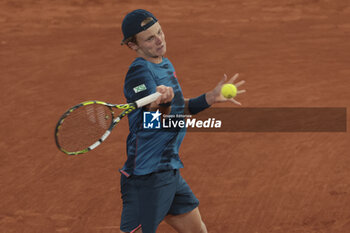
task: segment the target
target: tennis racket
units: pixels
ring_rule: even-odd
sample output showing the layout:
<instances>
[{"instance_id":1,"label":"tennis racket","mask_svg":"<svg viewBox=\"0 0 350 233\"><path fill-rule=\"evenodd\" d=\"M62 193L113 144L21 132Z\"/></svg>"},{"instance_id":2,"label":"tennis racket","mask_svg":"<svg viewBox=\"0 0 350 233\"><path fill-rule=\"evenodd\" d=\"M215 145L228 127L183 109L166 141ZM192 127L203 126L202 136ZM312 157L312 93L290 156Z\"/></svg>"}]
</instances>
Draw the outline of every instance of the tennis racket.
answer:
<instances>
[{"instance_id":1,"label":"tennis racket","mask_svg":"<svg viewBox=\"0 0 350 233\"><path fill-rule=\"evenodd\" d=\"M69 155L75 155L82 154L94 149L98 146L109 136L111 132L123 117L127 115L136 109L154 102L161 94L157 92L131 103L125 104L111 104L100 101L86 101L72 107L63 114L56 125L55 132L55 139L57 147L63 152ZM115 116L114 110L118 109L122 111L119 115Z\"/></svg>"}]
</instances>

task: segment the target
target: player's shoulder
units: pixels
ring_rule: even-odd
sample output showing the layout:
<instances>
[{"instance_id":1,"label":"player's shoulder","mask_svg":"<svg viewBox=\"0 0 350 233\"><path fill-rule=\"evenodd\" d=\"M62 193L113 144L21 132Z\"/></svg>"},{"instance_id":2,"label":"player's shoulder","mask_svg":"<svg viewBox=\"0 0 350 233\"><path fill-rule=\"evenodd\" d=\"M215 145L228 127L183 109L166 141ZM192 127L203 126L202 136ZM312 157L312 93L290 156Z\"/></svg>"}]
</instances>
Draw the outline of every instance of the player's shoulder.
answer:
<instances>
[{"instance_id":1,"label":"player's shoulder","mask_svg":"<svg viewBox=\"0 0 350 233\"><path fill-rule=\"evenodd\" d=\"M126 76L126 78L129 78L142 75L142 76L151 74L150 73L150 69L147 63L147 61L142 58L139 57L135 59L130 66Z\"/></svg>"},{"instance_id":2,"label":"player's shoulder","mask_svg":"<svg viewBox=\"0 0 350 233\"><path fill-rule=\"evenodd\" d=\"M135 58L135 59L130 66L130 67L137 66L147 66L147 62L148 63L146 59L145 61L145 59L141 57L139 57Z\"/></svg>"},{"instance_id":3,"label":"player's shoulder","mask_svg":"<svg viewBox=\"0 0 350 233\"><path fill-rule=\"evenodd\" d=\"M148 68L147 63L148 62L144 59L140 57L137 57L131 64L129 68L129 72L131 70L144 68Z\"/></svg>"}]
</instances>

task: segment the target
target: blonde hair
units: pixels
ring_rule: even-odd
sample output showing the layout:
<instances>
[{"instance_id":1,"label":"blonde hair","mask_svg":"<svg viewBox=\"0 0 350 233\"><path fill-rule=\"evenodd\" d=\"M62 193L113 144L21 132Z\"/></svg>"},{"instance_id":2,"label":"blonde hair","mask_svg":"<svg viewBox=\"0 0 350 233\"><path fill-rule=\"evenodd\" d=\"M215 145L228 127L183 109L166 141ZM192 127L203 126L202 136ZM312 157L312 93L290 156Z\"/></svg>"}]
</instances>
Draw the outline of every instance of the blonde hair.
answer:
<instances>
[{"instance_id":1,"label":"blonde hair","mask_svg":"<svg viewBox=\"0 0 350 233\"><path fill-rule=\"evenodd\" d=\"M147 18L141 22L141 25L142 27L155 20L151 17L149 17Z\"/></svg>"}]
</instances>

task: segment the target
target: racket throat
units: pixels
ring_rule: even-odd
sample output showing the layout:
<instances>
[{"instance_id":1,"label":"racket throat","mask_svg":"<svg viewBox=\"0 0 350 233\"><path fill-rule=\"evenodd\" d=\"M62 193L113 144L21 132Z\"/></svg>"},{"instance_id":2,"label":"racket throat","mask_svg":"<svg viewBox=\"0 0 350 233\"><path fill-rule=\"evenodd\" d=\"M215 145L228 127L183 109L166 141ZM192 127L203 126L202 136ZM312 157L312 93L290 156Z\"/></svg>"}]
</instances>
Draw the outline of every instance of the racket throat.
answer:
<instances>
[{"instance_id":1,"label":"racket throat","mask_svg":"<svg viewBox=\"0 0 350 233\"><path fill-rule=\"evenodd\" d=\"M89 150L93 150L94 149L102 143L109 135L111 131L107 130L100 139L89 147Z\"/></svg>"}]
</instances>

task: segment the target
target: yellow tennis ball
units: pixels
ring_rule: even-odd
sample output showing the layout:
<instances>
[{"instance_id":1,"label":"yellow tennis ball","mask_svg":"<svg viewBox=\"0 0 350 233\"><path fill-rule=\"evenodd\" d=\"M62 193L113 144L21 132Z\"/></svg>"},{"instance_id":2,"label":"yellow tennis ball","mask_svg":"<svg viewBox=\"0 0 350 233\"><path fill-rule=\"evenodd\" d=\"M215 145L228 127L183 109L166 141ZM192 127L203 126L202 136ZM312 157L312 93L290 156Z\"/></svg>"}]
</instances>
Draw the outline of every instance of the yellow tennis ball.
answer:
<instances>
[{"instance_id":1,"label":"yellow tennis ball","mask_svg":"<svg viewBox=\"0 0 350 233\"><path fill-rule=\"evenodd\" d=\"M231 84L225 84L222 86L221 93L225 98L233 98L235 97L237 93L237 89L235 85Z\"/></svg>"}]
</instances>

